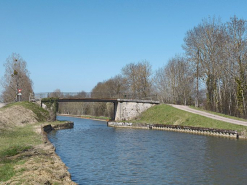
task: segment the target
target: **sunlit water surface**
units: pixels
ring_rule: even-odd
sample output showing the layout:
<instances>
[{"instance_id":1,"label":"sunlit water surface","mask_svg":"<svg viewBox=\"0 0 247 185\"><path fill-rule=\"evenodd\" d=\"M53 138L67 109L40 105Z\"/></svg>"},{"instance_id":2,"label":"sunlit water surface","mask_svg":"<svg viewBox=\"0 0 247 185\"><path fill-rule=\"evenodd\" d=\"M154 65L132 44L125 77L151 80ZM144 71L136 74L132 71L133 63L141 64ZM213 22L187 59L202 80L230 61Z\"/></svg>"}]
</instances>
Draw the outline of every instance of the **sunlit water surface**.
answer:
<instances>
[{"instance_id":1,"label":"sunlit water surface","mask_svg":"<svg viewBox=\"0 0 247 185\"><path fill-rule=\"evenodd\" d=\"M247 141L243 140L238 140L182 133L152 130L130 129L124 129L108 127L105 122L69 117L58 116L58 120L69 120L74 122L74 129L54 131L50 132L48 136L50 140L56 148L57 153L68 167L72 177L72 180L79 184L83 184L87 185L92 184L110 184L114 185L123 184L225 184L247 184Z\"/></svg>"}]
</instances>

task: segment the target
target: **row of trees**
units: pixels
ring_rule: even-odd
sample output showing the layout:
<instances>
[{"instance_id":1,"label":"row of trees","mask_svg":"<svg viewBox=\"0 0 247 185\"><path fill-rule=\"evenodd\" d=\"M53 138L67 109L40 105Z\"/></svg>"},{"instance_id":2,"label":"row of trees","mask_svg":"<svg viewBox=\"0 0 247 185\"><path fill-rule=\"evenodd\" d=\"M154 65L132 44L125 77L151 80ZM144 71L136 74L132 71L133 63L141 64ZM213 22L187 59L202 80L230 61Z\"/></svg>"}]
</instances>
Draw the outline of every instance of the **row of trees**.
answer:
<instances>
[{"instance_id":1,"label":"row of trees","mask_svg":"<svg viewBox=\"0 0 247 185\"><path fill-rule=\"evenodd\" d=\"M176 56L169 60L168 64L156 72L154 83L159 95L161 101L171 103L184 104L196 102L194 106L203 105L206 109L226 114L242 117L247 117L247 101L247 81L246 77L247 69L247 27L246 20L239 19L235 16L225 23L222 23L218 20L214 18L209 18L204 20L195 27L187 32L184 41L183 48L185 52L184 57Z\"/></svg>"},{"instance_id":2,"label":"row of trees","mask_svg":"<svg viewBox=\"0 0 247 185\"><path fill-rule=\"evenodd\" d=\"M214 18L205 20L197 26L187 32L183 47L190 63L191 69L195 77L196 82L202 81L203 85L206 89L206 100L205 104L207 109L227 114L244 117L247 116L246 108L247 88L246 74L247 60L247 40L246 20L239 19L235 16L230 19L231 20L223 24ZM199 91L198 85L195 92ZM198 97L196 97L196 101L198 101Z\"/></svg>"},{"instance_id":3,"label":"row of trees","mask_svg":"<svg viewBox=\"0 0 247 185\"><path fill-rule=\"evenodd\" d=\"M121 74L103 82L98 83L93 90L93 92L110 92L116 96L120 94L131 94L131 98L146 98L155 93L160 101L165 103L186 104L198 106L204 106L206 109L226 114L242 117L247 117L247 50L247 43L246 20L240 19L235 16L225 23L221 23L219 19L213 18L204 19L202 22L186 33L184 40L183 48L185 52L183 55L177 55L170 59L167 64L156 71L152 74L152 67L149 62L145 61L137 63L131 63L123 67Z\"/></svg>"}]
</instances>

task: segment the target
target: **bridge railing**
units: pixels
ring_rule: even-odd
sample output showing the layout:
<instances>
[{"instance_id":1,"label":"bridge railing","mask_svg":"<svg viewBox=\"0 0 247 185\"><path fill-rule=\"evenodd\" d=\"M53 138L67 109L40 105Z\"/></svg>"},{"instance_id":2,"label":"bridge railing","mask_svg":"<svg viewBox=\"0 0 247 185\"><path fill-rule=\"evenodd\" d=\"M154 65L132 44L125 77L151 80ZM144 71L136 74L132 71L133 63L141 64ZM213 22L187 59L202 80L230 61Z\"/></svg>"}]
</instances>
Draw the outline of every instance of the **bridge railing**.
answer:
<instances>
[{"instance_id":1,"label":"bridge railing","mask_svg":"<svg viewBox=\"0 0 247 185\"><path fill-rule=\"evenodd\" d=\"M58 98L102 98L123 99L127 99L152 100L158 100L157 95L155 94L149 94L145 96L140 96L140 95L122 92L117 94L110 92L43 92L41 93L35 93L34 96L36 97L34 98L39 100L43 98L55 97Z\"/></svg>"}]
</instances>

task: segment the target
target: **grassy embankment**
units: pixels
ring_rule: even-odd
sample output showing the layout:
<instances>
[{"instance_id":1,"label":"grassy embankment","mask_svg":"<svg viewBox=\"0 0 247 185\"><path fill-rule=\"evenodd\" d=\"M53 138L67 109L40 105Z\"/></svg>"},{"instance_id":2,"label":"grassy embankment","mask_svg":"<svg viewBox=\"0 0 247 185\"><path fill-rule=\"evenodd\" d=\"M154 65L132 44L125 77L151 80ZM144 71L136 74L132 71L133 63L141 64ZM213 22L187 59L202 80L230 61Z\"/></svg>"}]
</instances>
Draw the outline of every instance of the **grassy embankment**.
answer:
<instances>
[{"instance_id":1,"label":"grassy embankment","mask_svg":"<svg viewBox=\"0 0 247 185\"><path fill-rule=\"evenodd\" d=\"M245 132L247 131L247 127L245 126L237 125L225 122L212 119L202 116L191 113L181 110L180 110L168 105L162 104L163 105L159 105L152 107L146 111L142 113L139 117L134 120L132 120L133 124L159 124L176 125L189 126L198 127L211 128L220 129L235 130L239 132Z\"/></svg>"},{"instance_id":2,"label":"grassy embankment","mask_svg":"<svg viewBox=\"0 0 247 185\"><path fill-rule=\"evenodd\" d=\"M16 126L15 123L6 126L0 130L0 182L4 182L10 179L14 176L19 175L27 169L21 168L16 171L15 166L23 164L26 162L29 156L27 151L38 145L43 143L41 135L35 132L35 127L41 128L39 127L47 120L49 113L45 110L41 108L37 105L33 103L25 102L19 102L17 103L13 103L6 106L0 109L1 112L13 106L21 106L34 112L36 116L37 123L32 124L26 123L21 126ZM55 122L58 124L61 122ZM1 121L0 119L0 124L2 124Z\"/></svg>"}]
</instances>

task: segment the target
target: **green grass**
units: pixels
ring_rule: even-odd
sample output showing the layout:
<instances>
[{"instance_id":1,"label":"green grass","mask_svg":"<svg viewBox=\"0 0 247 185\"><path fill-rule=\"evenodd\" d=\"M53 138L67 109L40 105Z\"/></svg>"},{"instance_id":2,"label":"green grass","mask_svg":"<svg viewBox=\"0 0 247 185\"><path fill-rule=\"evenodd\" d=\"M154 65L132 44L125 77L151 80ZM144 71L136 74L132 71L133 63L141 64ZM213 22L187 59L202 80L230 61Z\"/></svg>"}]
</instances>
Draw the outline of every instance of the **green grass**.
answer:
<instances>
[{"instance_id":1,"label":"green grass","mask_svg":"<svg viewBox=\"0 0 247 185\"><path fill-rule=\"evenodd\" d=\"M36 104L28 102L15 102L17 103L12 103L0 109L0 111L12 106L22 106L25 108L33 111L38 119L39 122L34 124L27 124L23 126L17 126L5 128L0 132L0 183L7 181L17 174L21 173L26 170L23 168L16 171L14 167L19 164L23 164L27 161L27 156L21 154L28 150L32 150L35 146L43 143L43 137L34 131L34 127L39 127L43 124L50 124L55 125L64 123L64 121L45 122L49 116L48 112L40 107Z\"/></svg>"},{"instance_id":2,"label":"green grass","mask_svg":"<svg viewBox=\"0 0 247 185\"><path fill-rule=\"evenodd\" d=\"M15 127L12 129L5 130L1 133L0 142L0 157L4 157L8 155L11 156L15 155L21 152L30 148L30 146L42 143L41 138L42 137L37 137L37 135L33 130L33 126L31 125L25 125L27 126L19 127Z\"/></svg>"},{"instance_id":3,"label":"green grass","mask_svg":"<svg viewBox=\"0 0 247 185\"><path fill-rule=\"evenodd\" d=\"M29 124L19 127L15 126L15 127L4 128L0 133L0 182L7 181L17 173L25 170L24 169L17 171L14 170L14 166L24 162L25 164L25 160L20 157L13 157L37 145L42 143L42 137L38 134L34 132L34 126L40 125L41 123L30 125ZM49 114L47 111L41 108L36 104L28 102L17 102L15 103L11 103L0 109L0 111L13 106L22 106L27 109L32 110L36 114L36 118L40 121L46 121Z\"/></svg>"},{"instance_id":4,"label":"green grass","mask_svg":"<svg viewBox=\"0 0 247 185\"><path fill-rule=\"evenodd\" d=\"M25 171L25 169L23 168L19 170L18 171L14 170L14 166L16 165L25 163L25 160L20 160L16 159L18 160L5 160L0 162L0 182L4 182L10 179L11 179L11 177L15 176L16 173L20 173Z\"/></svg>"},{"instance_id":5,"label":"green grass","mask_svg":"<svg viewBox=\"0 0 247 185\"><path fill-rule=\"evenodd\" d=\"M16 155L23 152L24 151L25 151L31 148L31 146L23 146L15 145L17 146L12 146L3 151L0 152L0 156L5 157L15 156Z\"/></svg>"},{"instance_id":6,"label":"green grass","mask_svg":"<svg viewBox=\"0 0 247 185\"><path fill-rule=\"evenodd\" d=\"M67 122L65 121L60 121L58 120L50 123L52 123L52 125L56 125L61 124Z\"/></svg>"},{"instance_id":7,"label":"green grass","mask_svg":"<svg viewBox=\"0 0 247 185\"><path fill-rule=\"evenodd\" d=\"M35 145L43 143L41 138L38 134L33 131L33 126L31 125L25 125L27 126L19 127L15 127L11 129L5 130L1 133L0 142L0 179L3 181L7 181L17 173L14 169L14 166L21 162L23 162L23 159L19 159L17 158L14 160L9 159L9 157L14 156L23 152L31 148Z\"/></svg>"},{"instance_id":8,"label":"green grass","mask_svg":"<svg viewBox=\"0 0 247 185\"><path fill-rule=\"evenodd\" d=\"M22 164L20 163L25 163L26 159L21 157L18 158L18 157L13 160L10 157L15 156L22 153L23 152L32 148L36 145L42 144L43 143L42 136L35 132L34 133L34 128L35 126L39 126L45 122L40 122L35 124L22 126L23 127L13 127L12 129L8 129L3 131L0 136L0 185L2 180L4 182L10 179L18 173L20 173L26 169L21 169L21 171L15 171L14 169L15 165ZM45 124L50 124L55 125L64 123L64 121L57 121L55 122L48 122Z\"/></svg>"},{"instance_id":9,"label":"green grass","mask_svg":"<svg viewBox=\"0 0 247 185\"><path fill-rule=\"evenodd\" d=\"M216 120L202 116L191 113L181 110L172 107L172 106L161 104L163 105L160 105L154 106L149 109L141 114L139 117L131 121L135 124L141 123L144 124L157 124L178 125L187 126L200 127L211 128L220 129L224 129L235 130L239 132L246 131L247 127L245 126L236 125L229 123L221 121Z\"/></svg>"},{"instance_id":10,"label":"green grass","mask_svg":"<svg viewBox=\"0 0 247 185\"><path fill-rule=\"evenodd\" d=\"M13 176L15 175L14 166L13 162L6 162L3 164L1 164L0 169L0 177L1 181L0 182L3 181L3 182L8 180Z\"/></svg>"}]
</instances>

